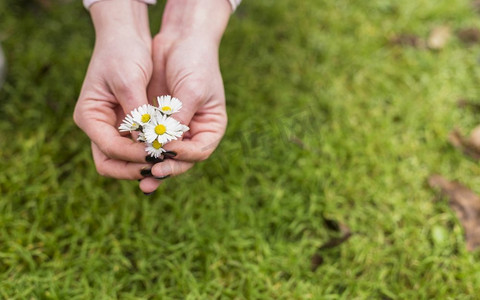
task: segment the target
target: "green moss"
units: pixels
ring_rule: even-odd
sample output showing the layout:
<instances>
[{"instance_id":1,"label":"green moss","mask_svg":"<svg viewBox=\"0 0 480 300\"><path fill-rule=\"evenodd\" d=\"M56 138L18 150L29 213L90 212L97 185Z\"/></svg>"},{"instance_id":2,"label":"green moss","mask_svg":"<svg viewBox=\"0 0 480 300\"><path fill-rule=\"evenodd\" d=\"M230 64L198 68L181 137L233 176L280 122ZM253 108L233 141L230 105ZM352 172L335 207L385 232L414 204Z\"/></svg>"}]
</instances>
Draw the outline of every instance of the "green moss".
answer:
<instances>
[{"instance_id":1,"label":"green moss","mask_svg":"<svg viewBox=\"0 0 480 300\"><path fill-rule=\"evenodd\" d=\"M480 26L479 19L467 1L326 1L261 0L244 2L232 17L220 49L229 113L229 127L221 144L212 157L178 178L168 178L156 194L146 198L135 183L98 177L92 161L87 137L73 123L72 114L95 39L90 20L79 1L54 1L50 8L26 1L0 1L0 40L10 67L0 97L0 297L15 299L375 299L472 299L480 285L478 252L466 253L462 229L446 203L433 201L435 195L424 183L433 172L461 181L479 192L479 166L450 147L446 137L455 126L467 131L479 123L476 114L456 107L458 97L478 98L478 45L466 47L453 35L446 47L440 51L390 45L391 38L400 33L415 34L424 39L433 27L447 23L454 31L465 26ZM343 246L323 252L324 263L313 273L309 262L316 249L332 235L323 222L323 215L347 224L355 234ZM152 30L158 27L162 6L151 7Z\"/></svg>"}]
</instances>

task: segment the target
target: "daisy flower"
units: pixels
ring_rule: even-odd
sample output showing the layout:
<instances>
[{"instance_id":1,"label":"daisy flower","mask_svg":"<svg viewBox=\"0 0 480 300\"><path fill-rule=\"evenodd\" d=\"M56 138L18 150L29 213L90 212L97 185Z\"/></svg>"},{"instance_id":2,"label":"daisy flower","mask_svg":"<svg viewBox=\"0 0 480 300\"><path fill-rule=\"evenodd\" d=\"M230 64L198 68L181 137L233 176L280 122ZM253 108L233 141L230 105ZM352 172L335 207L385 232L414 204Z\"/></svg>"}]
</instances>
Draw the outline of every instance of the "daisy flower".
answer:
<instances>
[{"instance_id":1,"label":"daisy flower","mask_svg":"<svg viewBox=\"0 0 480 300\"><path fill-rule=\"evenodd\" d=\"M139 123L137 123L131 115L127 115L120 126L119 125L119 130L120 132L133 131L138 130L140 127Z\"/></svg>"},{"instance_id":2,"label":"daisy flower","mask_svg":"<svg viewBox=\"0 0 480 300\"><path fill-rule=\"evenodd\" d=\"M175 125L176 126L171 126L170 129L169 134L175 137L175 139L180 137L184 134L183 133L189 130L189 127L185 125L182 124L173 118L171 117L167 117L167 119L171 119L174 121Z\"/></svg>"},{"instance_id":3,"label":"daisy flower","mask_svg":"<svg viewBox=\"0 0 480 300\"><path fill-rule=\"evenodd\" d=\"M165 115L156 115L149 124L145 125L144 131L147 142L151 143L156 140L160 143L164 144L172 140L175 140L179 137L186 131L188 127L182 124L173 118Z\"/></svg>"},{"instance_id":4,"label":"daisy flower","mask_svg":"<svg viewBox=\"0 0 480 300\"><path fill-rule=\"evenodd\" d=\"M149 104L145 104L141 106L132 111L131 114L133 118L134 121L142 126L144 126L150 122L153 118L153 116L157 114L156 108L153 106Z\"/></svg>"},{"instance_id":5,"label":"daisy flower","mask_svg":"<svg viewBox=\"0 0 480 300\"><path fill-rule=\"evenodd\" d=\"M182 104L180 100L176 98L169 95L167 95L158 97L157 96L158 108L163 114L170 115L177 112L182 108Z\"/></svg>"},{"instance_id":6,"label":"daisy flower","mask_svg":"<svg viewBox=\"0 0 480 300\"><path fill-rule=\"evenodd\" d=\"M183 133L184 133L190 130L191 129L187 126L182 124L181 125L180 131Z\"/></svg>"},{"instance_id":7,"label":"daisy flower","mask_svg":"<svg viewBox=\"0 0 480 300\"><path fill-rule=\"evenodd\" d=\"M138 131L137 141L145 143L145 151L151 156L157 158L167 151L162 147L172 140L176 140L189 130L188 126L182 124L178 121L170 116L170 115L179 111L182 107L182 103L176 98L167 95L158 97L157 98L159 108L148 104L145 104L135 109L129 114L125 118L119 127L119 131Z\"/></svg>"},{"instance_id":8,"label":"daisy flower","mask_svg":"<svg viewBox=\"0 0 480 300\"><path fill-rule=\"evenodd\" d=\"M151 156L157 158L164 152L166 152L166 150L162 148L163 146L164 145L156 140L155 139L152 143L148 143L147 142L145 151Z\"/></svg>"}]
</instances>

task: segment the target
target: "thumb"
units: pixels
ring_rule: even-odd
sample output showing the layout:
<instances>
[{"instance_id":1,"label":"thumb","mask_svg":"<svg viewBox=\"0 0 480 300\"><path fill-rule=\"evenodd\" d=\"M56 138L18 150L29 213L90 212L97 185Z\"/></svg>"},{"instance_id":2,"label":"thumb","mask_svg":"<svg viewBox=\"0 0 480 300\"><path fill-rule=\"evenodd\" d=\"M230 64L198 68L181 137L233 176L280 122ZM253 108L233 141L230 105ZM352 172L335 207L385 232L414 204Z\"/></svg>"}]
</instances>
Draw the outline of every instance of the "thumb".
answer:
<instances>
[{"instance_id":1,"label":"thumb","mask_svg":"<svg viewBox=\"0 0 480 300\"><path fill-rule=\"evenodd\" d=\"M122 107L125 114L127 114L142 105L149 103L147 96L147 88L148 82L151 78L145 78L145 76L138 76L127 74L117 79L111 86L112 91L119 103Z\"/></svg>"},{"instance_id":2,"label":"thumb","mask_svg":"<svg viewBox=\"0 0 480 300\"><path fill-rule=\"evenodd\" d=\"M190 125L189 124L195 114L202 105L208 100L206 94L202 92L205 90L203 86L197 85L186 80L182 83L186 83L179 85L176 89L172 91L172 96L178 98L182 103L182 108L179 112L174 114L173 117L181 123L186 125Z\"/></svg>"}]
</instances>

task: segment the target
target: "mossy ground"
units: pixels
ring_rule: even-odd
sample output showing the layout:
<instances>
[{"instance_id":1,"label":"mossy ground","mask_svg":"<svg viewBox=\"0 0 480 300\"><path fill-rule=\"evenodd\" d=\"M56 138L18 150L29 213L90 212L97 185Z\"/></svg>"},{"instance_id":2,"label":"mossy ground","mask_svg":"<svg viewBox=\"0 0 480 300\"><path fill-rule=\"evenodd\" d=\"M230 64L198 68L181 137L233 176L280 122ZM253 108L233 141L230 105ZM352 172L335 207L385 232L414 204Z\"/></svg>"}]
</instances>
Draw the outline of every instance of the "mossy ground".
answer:
<instances>
[{"instance_id":1,"label":"mossy ground","mask_svg":"<svg viewBox=\"0 0 480 300\"><path fill-rule=\"evenodd\" d=\"M94 44L94 34L89 17L79 1L55 2L49 9L28 1L0 1L0 37L9 65L7 79L0 93L0 296L9 299L449 299L477 299L480 282L479 252L466 252L462 228L445 202L434 202L435 194L425 184L429 174L440 173L480 192L479 165L452 148L447 141L448 132L457 126L466 132L478 123L478 114L456 107L457 98L479 99L479 46L466 46L453 36L441 51L391 45L390 38L402 32L425 38L434 26L449 25L454 32L463 27L480 26L480 18L467 0L419 1L274 0L244 1L231 20L221 46L221 62L228 104L229 126L224 139L212 157L178 178L169 178L154 196L143 196L136 183L98 177L90 155L89 139L73 124L72 113ZM349 225L354 234L346 243L323 253L324 263L313 272L309 263L314 252L334 234L325 226L324 217ZM152 32L159 27L163 3L151 8Z\"/></svg>"}]
</instances>

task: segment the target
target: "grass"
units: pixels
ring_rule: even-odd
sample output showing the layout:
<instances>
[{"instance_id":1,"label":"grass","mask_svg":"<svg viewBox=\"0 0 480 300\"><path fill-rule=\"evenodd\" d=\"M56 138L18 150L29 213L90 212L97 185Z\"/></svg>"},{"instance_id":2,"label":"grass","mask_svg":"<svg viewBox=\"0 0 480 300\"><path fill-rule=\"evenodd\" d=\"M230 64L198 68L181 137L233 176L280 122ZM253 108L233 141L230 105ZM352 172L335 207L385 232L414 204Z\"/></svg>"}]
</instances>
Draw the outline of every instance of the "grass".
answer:
<instances>
[{"instance_id":1,"label":"grass","mask_svg":"<svg viewBox=\"0 0 480 300\"><path fill-rule=\"evenodd\" d=\"M480 19L467 0L441 1L425 0L413 1L279 0L245 1L233 16L221 46L221 61L228 104L229 126L224 139L212 157L181 177L168 179L156 194L147 198L140 191L136 183L98 177L92 161L87 137L74 125L71 117L95 39L90 20L79 1L57 1L48 10L28 1L0 1L0 38L9 63L7 80L0 93L0 298L12 299L444 299L476 299L480 279L479 252L467 253L462 229L445 201L434 202L435 194L424 184L430 174L439 173L460 181L480 193L479 166L449 146L446 137L455 126L469 132L478 122L478 116L472 111L457 108L456 101L461 97L478 100L480 70L478 64L479 46L466 47L454 35L444 49L437 51L389 45L389 40L398 33L412 33L424 38L437 25L446 24L453 29L480 25ZM355 234L343 245L323 252L324 263L313 272L309 262L318 247L337 234L325 225L324 217L348 225ZM151 7L152 29L159 27L162 6Z\"/></svg>"}]
</instances>

